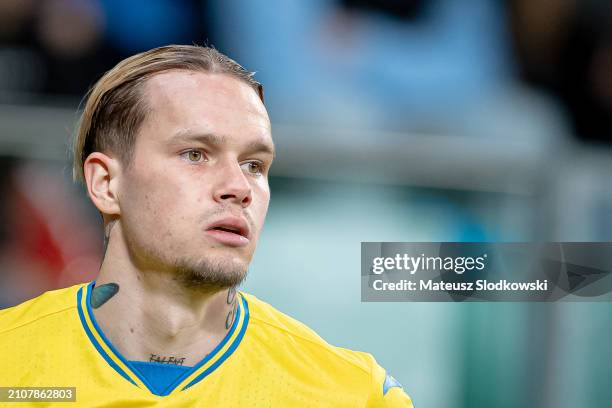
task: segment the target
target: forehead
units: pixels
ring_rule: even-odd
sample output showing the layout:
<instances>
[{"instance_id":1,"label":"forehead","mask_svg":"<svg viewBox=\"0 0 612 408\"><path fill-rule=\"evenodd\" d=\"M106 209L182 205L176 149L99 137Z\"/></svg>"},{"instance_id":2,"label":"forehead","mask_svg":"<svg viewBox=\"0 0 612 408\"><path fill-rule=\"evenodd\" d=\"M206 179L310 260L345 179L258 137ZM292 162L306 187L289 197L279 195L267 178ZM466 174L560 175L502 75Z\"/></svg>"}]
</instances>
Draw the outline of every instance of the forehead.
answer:
<instances>
[{"instance_id":1,"label":"forehead","mask_svg":"<svg viewBox=\"0 0 612 408\"><path fill-rule=\"evenodd\" d=\"M146 82L144 88L144 96L150 109L144 124L149 130L154 129L153 137L169 138L177 132L188 130L198 132L223 135L228 138L253 139L271 139L271 127L267 112L256 91L248 84L241 80L226 74L222 74L180 70L172 70L155 75Z\"/></svg>"}]
</instances>

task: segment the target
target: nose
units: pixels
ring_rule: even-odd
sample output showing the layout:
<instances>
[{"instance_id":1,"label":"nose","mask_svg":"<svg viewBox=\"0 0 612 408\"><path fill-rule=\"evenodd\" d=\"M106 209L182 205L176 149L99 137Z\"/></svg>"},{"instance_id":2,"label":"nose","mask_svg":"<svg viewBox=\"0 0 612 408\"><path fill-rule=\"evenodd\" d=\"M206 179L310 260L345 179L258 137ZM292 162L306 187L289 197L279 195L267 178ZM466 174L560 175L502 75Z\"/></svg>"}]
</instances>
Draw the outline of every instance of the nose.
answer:
<instances>
[{"instance_id":1,"label":"nose","mask_svg":"<svg viewBox=\"0 0 612 408\"><path fill-rule=\"evenodd\" d=\"M226 203L237 204L244 208L248 207L252 200L252 191L250 183L239 164L235 162L232 164L223 165L219 170L219 179L216 187L214 191L214 200L220 203Z\"/></svg>"}]
</instances>

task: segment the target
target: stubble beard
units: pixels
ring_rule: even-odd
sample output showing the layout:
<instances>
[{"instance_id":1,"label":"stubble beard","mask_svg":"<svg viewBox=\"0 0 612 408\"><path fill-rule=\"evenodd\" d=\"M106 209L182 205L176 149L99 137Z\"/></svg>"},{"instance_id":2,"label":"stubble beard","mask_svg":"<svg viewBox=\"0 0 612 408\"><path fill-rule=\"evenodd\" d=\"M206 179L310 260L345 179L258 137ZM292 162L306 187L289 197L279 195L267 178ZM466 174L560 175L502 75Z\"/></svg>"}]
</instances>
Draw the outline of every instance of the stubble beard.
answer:
<instances>
[{"instance_id":1,"label":"stubble beard","mask_svg":"<svg viewBox=\"0 0 612 408\"><path fill-rule=\"evenodd\" d=\"M240 262L224 259L216 259L204 258L197 261L184 260L176 260L173 264L172 268L176 280L189 289L212 290L218 290L236 287L241 284L246 277L248 270L247 265Z\"/></svg>"},{"instance_id":2,"label":"stubble beard","mask_svg":"<svg viewBox=\"0 0 612 408\"><path fill-rule=\"evenodd\" d=\"M231 288L240 285L246 277L248 270L248 262L238 260L225 254L209 254L198 256L169 257L163 249L146 245L140 246L133 241L128 239L128 245L131 249L132 257L145 269L156 270L166 274L170 274L172 279L187 289L208 292Z\"/></svg>"},{"instance_id":3,"label":"stubble beard","mask_svg":"<svg viewBox=\"0 0 612 408\"><path fill-rule=\"evenodd\" d=\"M143 265L147 269L152 269L171 274L173 279L186 288L201 291L214 291L236 287L242 283L247 275L249 262L245 260L240 260L228 254L212 254L177 257L168 256L171 251L165 250L150 242L143 241L126 232L125 238L133 259L137 259L139 264ZM222 208L210 212L202 217L204 225L211 217L227 212ZM251 219L247 216L248 221L252 225Z\"/></svg>"}]
</instances>

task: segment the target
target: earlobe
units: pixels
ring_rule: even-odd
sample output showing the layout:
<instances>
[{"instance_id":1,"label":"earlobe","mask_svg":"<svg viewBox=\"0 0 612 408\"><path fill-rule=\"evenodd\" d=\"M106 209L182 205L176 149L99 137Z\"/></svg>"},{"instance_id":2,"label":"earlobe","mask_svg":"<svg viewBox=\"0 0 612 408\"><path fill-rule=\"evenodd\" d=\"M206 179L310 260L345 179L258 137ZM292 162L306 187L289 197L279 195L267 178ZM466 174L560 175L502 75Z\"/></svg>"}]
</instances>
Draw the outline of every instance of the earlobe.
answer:
<instances>
[{"instance_id":1,"label":"earlobe","mask_svg":"<svg viewBox=\"0 0 612 408\"><path fill-rule=\"evenodd\" d=\"M100 152L94 152L88 156L84 163L84 173L88 194L93 203L101 213L109 215L116 215L120 214L120 209L117 191L119 178L121 167L118 160Z\"/></svg>"}]
</instances>

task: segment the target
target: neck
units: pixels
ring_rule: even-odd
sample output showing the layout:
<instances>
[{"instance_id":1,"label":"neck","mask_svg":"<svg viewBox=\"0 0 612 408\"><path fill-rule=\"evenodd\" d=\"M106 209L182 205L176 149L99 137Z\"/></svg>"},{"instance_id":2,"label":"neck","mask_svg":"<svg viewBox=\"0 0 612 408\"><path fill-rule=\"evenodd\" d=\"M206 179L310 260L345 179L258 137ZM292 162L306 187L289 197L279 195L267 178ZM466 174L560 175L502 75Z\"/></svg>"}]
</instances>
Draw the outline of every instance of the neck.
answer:
<instances>
[{"instance_id":1,"label":"neck","mask_svg":"<svg viewBox=\"0 0 612 408\"><path fill-rule=\"evenodd\" d=\"M114 345L128 360L165 362L183 365L194 365L208 354L226 335L233 320L237 299L234 289L223 289L211 287L192 287L179 280L172 272L138 268L132 263L125 246L113 239L109 243L94 289L92 310L101 329Z\"/></svg>"}]
</instances>

